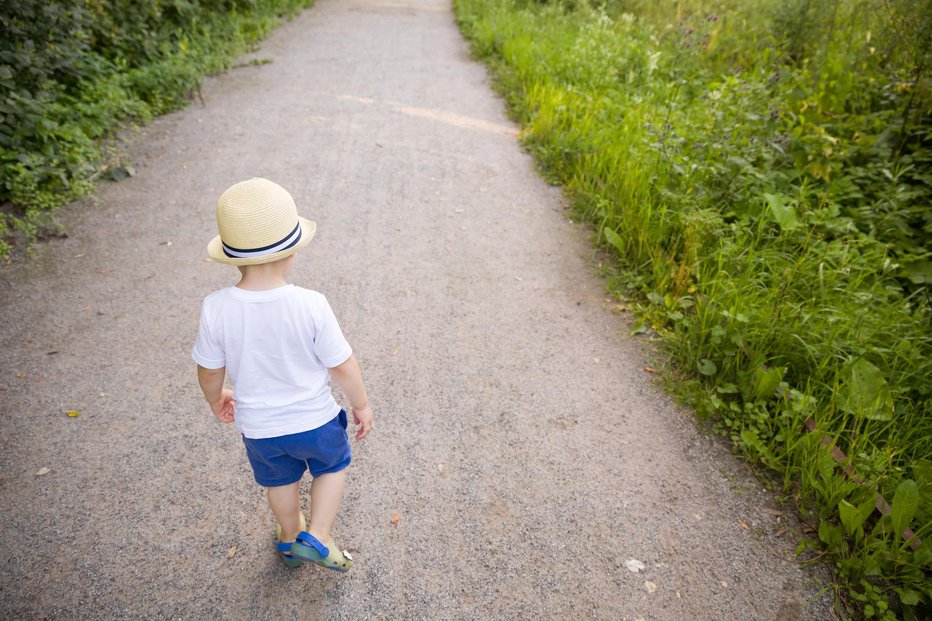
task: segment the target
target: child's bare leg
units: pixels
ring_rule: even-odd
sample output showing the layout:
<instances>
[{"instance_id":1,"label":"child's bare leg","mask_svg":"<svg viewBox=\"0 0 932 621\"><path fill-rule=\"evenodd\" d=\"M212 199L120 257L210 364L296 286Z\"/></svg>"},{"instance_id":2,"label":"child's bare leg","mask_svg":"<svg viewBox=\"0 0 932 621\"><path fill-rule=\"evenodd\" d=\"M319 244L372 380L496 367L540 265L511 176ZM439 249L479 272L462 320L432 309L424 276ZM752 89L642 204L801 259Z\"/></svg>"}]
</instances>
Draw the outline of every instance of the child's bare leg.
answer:
<instances>
[{"instance_id":1,"label":"child's bare leg","mask_svg":"<svg viewBox=\"0 0 932 621\"><path fill-rule=\"evenodd\" d=\"M346 469L337 472L320 475L313 479L311 490L311 498L310 523L308 527L308 532L320 541L326 545L330 538L333 524L342 500L346 477Z\"/></svg>"},{"instance_id":2,"label":"child's bare leg","mask_svg":"<svg viewBox=\"0 0 932 621\"><path fill-rule=\"evenodd\" d=\"M274 514L281 527L281 542L293 542L301 530L300 525L299 491L300 481L292 484L267 488L268 500Z\"/></svg>"}]
</instances>

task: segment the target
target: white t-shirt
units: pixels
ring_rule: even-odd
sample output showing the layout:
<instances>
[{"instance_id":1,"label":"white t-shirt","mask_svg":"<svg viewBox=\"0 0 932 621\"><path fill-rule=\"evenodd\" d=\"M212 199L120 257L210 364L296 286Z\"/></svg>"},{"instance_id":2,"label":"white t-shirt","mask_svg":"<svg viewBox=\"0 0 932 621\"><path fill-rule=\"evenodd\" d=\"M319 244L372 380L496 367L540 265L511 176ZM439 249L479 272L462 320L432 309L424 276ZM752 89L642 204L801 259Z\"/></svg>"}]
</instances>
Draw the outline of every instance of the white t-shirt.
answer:
<instances>
[{"instance_id":1,"label":"white t-shirt","mask_svg":"<svg viewBox=\"0 0 932 621\"><path fill-rule=\"evenodd\" d=\"M340 409L329 388L329 369L346 362L352 352L325 297L320 293L289 284L268 291L249 291L230 286L204 298L199 331L192 353L193 360L202 367L213 369L224 367L234 387L235 425L246 438L267 438L303 432L320 427L339 413Z\"/></svg>"}]
</instances>

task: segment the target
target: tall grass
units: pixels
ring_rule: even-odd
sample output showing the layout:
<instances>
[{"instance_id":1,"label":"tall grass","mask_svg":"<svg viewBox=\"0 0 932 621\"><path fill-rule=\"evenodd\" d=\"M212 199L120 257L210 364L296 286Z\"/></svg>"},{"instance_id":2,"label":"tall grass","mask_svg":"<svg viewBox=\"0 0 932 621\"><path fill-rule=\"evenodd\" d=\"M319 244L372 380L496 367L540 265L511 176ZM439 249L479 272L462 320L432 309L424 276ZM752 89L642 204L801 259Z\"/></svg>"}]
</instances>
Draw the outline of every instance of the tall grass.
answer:
<instances>
[{"instance_id":1,"label":"tall grass","mask_svg":"<svg viewBox=\"0 0 932 621\"><path fill-rule=\"evenodd\" d=\"M817 525L818 541L832 556L841 586L839 605L847 612L886 618L930 615L932 552L932 334L929 307L932 159L929 80L932 4L926 0L729 0L613 0L594 6L583 1L539 3L502 0L455 0L457 17L475 52L492 66L511 108L524 125L523 140L548 176L566 186L581 216L593 224L601 243L614 250L621 266L611 285L641 299L641 317L666 340L682 393L703 415L711 415L740 450L781 474L786 490ZM894 503L891 515L872 512L876 492ZM826 435L848 458L840 465L820 440ZM902 539L908 525L924 543Z\"/></svg>"}]
</instances>

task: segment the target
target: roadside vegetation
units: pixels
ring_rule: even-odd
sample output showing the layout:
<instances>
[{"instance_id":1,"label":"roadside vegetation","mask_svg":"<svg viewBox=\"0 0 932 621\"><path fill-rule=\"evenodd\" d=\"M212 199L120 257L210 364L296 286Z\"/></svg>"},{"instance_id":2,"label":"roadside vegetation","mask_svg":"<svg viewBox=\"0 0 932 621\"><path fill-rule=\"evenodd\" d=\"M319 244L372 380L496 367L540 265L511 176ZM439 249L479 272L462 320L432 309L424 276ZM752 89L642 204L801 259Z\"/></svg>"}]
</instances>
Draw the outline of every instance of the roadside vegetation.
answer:
<instances>
[{"instance_id":1,"label":"roadside vegetation","mask_svg":"<svg viewBox=\"0 0 932 621\"><path fill-rule=\"evenodd\" d=\"M133 171L113 158L107 139L129 123L145 123L155 116L185 106L205 76L230 67L236 56L248 50L282 20L311 4L310 0L31 0L0 0L0 261L11 253L10 241L16 234L30 242L42 228L53 227L52 209L85 195L98 177L122 178Z\"/></svg>"},{"instance_id":2,"label":"roadside vegetation","mask_svg":"<svg viewBox=\"0 0 932 621\"><path fill-rule=\"evenodd\" d=\"M932 91L932 1L922 0L455 0L456 16L476 55L487 62L523 131L522 140L548 178L565 186L579 216L591 223L600 244L618 259L608 278L614 291L636 301L640 330L653 329L667 343L676 390L752 461L768 466L813 532L803 537L798 554L810 548L830 562L836 577L838 611L845 617L921 619L932 617L932 328L929 286L932 275ZM878 509L878 494L890 504Z\"/></svg>"}]
</instances>

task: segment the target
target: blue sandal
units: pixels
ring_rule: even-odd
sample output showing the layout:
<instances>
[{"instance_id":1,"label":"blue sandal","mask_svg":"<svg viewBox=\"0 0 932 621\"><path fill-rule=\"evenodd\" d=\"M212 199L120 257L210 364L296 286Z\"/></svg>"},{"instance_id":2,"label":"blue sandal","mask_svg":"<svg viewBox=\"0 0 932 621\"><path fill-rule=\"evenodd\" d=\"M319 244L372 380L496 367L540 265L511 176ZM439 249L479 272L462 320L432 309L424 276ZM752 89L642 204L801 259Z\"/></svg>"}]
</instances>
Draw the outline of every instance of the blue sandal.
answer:
<instances>
[{"instance_id":1,"label":"blue sandal","mask_svg":"<svg viewBox=\"0 0 932 621\"><path fill-rule=\"evenodd\" d=\"M318 539L303 530L297 537L290 550L293 558L340 572L348 572L352 565L352 558L348 553L339 551L331 538L329 547L321 543Z\"/></svg>"},{"instance_id":2,"label":"blue sandal","mask_svg":"<svg viewBox=\"0 0 932 621\"><path fill-rule=\"evenodd\" d=\"M293 556L291 552L294 546L294 542L281 543L283 542L276 542L276 547L279 553L281 559L287 567L296 567L302 565L303 561Z\"/></svg>"},{"instance_id":3,"label":"blue sandal","mask_svg":"<svg viewBox=\"0 0 932 621\"><path fill-rule=\"evenodd\" d=\"M295 542L286 542L284 543L280 541L281 533L281 528L280 524L276 523L276 548L282 561L289 567L296 567L301 565L305 562L292 556L292 548ZM306 529L306 520L302 512L300 516L300 525L302 529Z\"/></svg>"}]
</instances>

